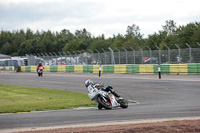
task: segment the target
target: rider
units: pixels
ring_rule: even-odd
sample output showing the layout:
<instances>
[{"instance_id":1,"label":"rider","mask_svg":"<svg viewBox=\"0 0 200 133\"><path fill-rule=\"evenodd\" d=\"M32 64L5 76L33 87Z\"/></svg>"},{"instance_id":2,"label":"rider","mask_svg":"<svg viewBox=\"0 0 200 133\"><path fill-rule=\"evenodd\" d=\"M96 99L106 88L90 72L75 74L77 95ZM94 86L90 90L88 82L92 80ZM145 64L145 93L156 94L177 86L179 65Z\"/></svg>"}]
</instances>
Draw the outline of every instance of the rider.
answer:
<instances>
[{"instance_id":1,"label":"rider","mask_svg":"<svg viewBox=\"0 0 200 133\"><path fill-rule=\"evenodd\" d=\"M39 64L37 66L37 73L39 69L39 67L43 67L44 68L41 62L39 62Z\"/></svg>"},{"instance_id":2,"label":"rider","mask_svg":"<svg viewBox=\"0 0 200 133\"><path fill-rule=\"evenodd\" d=\"M105 90L106 92L110 92L109 91L115 96L118 98L121 96L117 94L114 90L112 86L108 86L104 89L105 85L103 84L97 83L93 83L93 81L89 79L85 81L85 85L88 90L89 93L91 88L92 89L94 87L98 88L96 89L101 89Z\"/></svg>"}]
</instances>

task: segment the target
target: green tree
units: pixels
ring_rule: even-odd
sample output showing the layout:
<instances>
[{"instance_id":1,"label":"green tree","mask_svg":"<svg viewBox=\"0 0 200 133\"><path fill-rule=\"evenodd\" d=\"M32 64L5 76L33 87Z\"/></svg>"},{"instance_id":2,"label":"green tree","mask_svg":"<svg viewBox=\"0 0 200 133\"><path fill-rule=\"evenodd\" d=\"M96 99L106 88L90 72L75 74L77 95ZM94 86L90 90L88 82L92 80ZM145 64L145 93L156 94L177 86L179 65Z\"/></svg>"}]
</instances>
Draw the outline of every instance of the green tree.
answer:
<instances>
[{"instance_id":1,"label":"green tree","mask_svg":"<svg viewBox=\"0 0 200 133\"><path fill-rule=\"evenodd\" d=\"M151 35L149 35L148 39L147 39L145 44L147 45L145 46L149 46L152 49L156 49L155 45L157 45L161 49L165 49L165 45L167 44L170 48L175 48L175 43L178 43L177 31L177 27L175 22L172 20L166 21L166 23L163 27L162 25L163 30L162 30L157 33L155 33Z\"/></svg>"},{"instance_id":2,"label":"green tree","mask_svg":"<svg viewBox=\"0 0 200 133\"><path fill-rule=\"evenodd\" d=\"M196 45L194 41L198 41L199 39L199 34L198 36L199 28L200 23L196 23L198 22L194 23L190 23L185 26L180 26L177 31L178 36L179 40L179 44L182 48L186 48L187 46L184 44L187 43L189 44L193 47L197 46Z\"/></svg>"},{"instance_id":3,"label":"green tree","mask_svg":"<svg viewBox=\"0 0 200 133\"><path fill-rule=\"evenodd\" d=\"M8 43L6 44L10 43L9 44L11 43L12 34L8 31L1 31L0 36L0 50L3 51L1 50L3 46L6 47L4 44Z\"/></svg>"},{"instance_id":4,"label":"green tree","mask_svg":"<svg viewBox=\"0 0 200 133\"><path fill-rule=\"evenodd\" d=\"M110 47L114 49L115 48L119 48L123 47L123 44L126 40L124 36L120 34L119 34L113 38L113 41L110 45Z\"/></svg>"},{"instance_id":5,"label":"green tree","mask_svg":"<svg viewBox=\"0 0 200 133\"><path fill-rule=\"evenodd\" d=\"M127 35L131 35L136 38L141 39L142 39L142 35L143 36L140 32L140 30L139 26L138 26L134 24L132 26L128 26L126 31L127 33Z\"/></svg>"},{"instance_id":6,"label":"green tree","mask_svg":"<svg viewBox=\"0 0 200 133\"><path fill-rule=\"evenodd\" d=\"M108 47L111 47L112 49L125 47L128 51L132 46L135 50L139 50L139 47L142 47L143 49L147 49L146 46L149 46L152 50L156 49L155 45L159 46L162 49L166 49L165 47L166 43L171 49L176 48L174 44L178 44L182 48L186 48L188 47L184 44L187 43L192 47L198 47L197 42L200 42L200 23L198 22L190 23L186 25L178 26L178 28L173 20L167 20L164 26L162 26L163 29L159 31L149 35L148 38L143 39L143 35L140 32L140 28L135 24L128 26L125 35L118 34L108 38L109 39L105 39L104 34L97 37L92 37L91 33L84 28L81 30L76 30L75 33L72 33L68 30L64 29L60 32L55 33L50 31L51 30L45 31L40 31L42 32L36 31L35 33L28 27L25 32L23 29L15 31L9 32L11 31L0 31L0 52L5 54L12 55L20 55L38 53L44 53L55 52L57 53L63 51L63 52L81 50L91 50L95 51L95 49L102 51L102 48L109 52Z\"/></svg>"},{"instance_id":7,"label":"green tree","mask_svg":"<svg viewBox=\"0 0 200 133\"><path fill-rule=\"evenodd\" d=\"M89 50L95 51L96 48L98 51L102 51L102 48L107 51L107 50L109 46L109 44L107 40L105 39L103 33L102 36L97 37L92 39L91 45L86 49Z\"/></svg>"},{"instance_id":8,"label":"green tree","mask_svg":"<svg viewBox=\"0 0 200 133\"><path fill-rule=\"evenodd\" d=\"M125 40L127 40L123 43L123 47L127 48L125 49L130 49L130 47L132 47L136 49L138 49L139 45L140 47L144 47L144 42L142 38L144 36L140 33L140 29L139 26L138 26L134 24L132 26L128 26L127 28L127 32L126 30L127 34L125 36Z\"/></svg>"},{"instance_id":9,"label":"green tree","mask_svg":"<svg viewBox=\"0 0 200 133\"><path fill-rule=\"evenodd\" d=\"M34 37L34 35L33 30L32 32L30 28L27 28L25 35L26 39L27 40L35 38Z\"/></svg>"},{"instance_id":10,"label":"green tree","mask_svg":"<svg viewBox=\"0 0 200 133\"><path fill-rule=\"evenodd\" d=\"M22 42L26 41L25 36L25 34L23 30L20 30L20 32L18 31L14 33L13 32L12 41L12 50L11 48L12 53L9 54L12 55L16 55L14 56L18 55L18 51L21 43L24 43Z\"/></svg>"},{"instance_id":11,"label":"green tree","mask_svg":"<svg viewBox=\"0 0 200 133\"><path fill-rule=\"evenodd\" d=\"M9 55L10 54L12 49L12 45L8 42L7 42L4 44L3 45L1 49L1 53L4 54Z\"/></svg>"},{"instance_id":12,"label":"green tree","mask_svg":"<svg viewBox=\"0 0 200 133\"><path fill-rule=\"evenodd\" d=\"M191 44L189 44L193 46L191 47L200 47L195 44L198 42L200 43L200 21L199 23L197 22L195 23L197 27L196 28L194 31L194 33L192 37L191 38Z\"/></svg>"},{"instance_id":13,"label":"green tree","mask_svg":"<svg viewBox=\"0 0 200 133\"><path fill-rule=\"evenodd\" d=\"M49 29L47 32L43 32L42 35L41 40L43 44L45 47L45 51L42 52L48 52L46 53L53 52L57 52L55 53L59 52L57 47L56 46L56 42L57 44L55 34L53 34Z\"/></svg>"},{"instance_id":14,"label":"green tree","mask_svg":"<svg viewBox=\"0 0 200 133\"><path fill-rule=\"evenodd\" d=\"M165 25L163 26L162 26L164 31L167 32L167 35L175 34L177 29L176 23L172 20L167 21L169 20L167 20Z\"/></svg>"},{"instance_id":15,"label":"green tree","mask_svg":"<svg viewBox=\"0 0 200 133\"><path fill-rule=\"evenodd\" d=\"M30 40L28 40L24 42L20 45L20 48L18 52L19 52L19 55L32 54L40 53L44 53L45 51L45 47L43 43L41 41L39 37L35 38Z\"/></svg>"},{"instance_id":16,"label":"green tree","mask_svg":"<svg viewBox=\"0 0 200 133\"><path fill-rule=\"evenodd\" d=\"M87 49L91 44L92 38L91 39L91 34L85 29L81 30L76 30L73 38L72 36L70 39L71 40L67 42L64 47L63 50L64 51L66 52L67 51L83 50Z\"/></svg>"},{"instance_id":17,"label":"green tree","mask_svg":"<svg viewBox=\"0 0 200 133\"><path fill-rule=\"evenodd\" d=\"M155 49L155 45L159 46L157 45L161 44L162 40L161 35L156 33L152 34L154 35L149 35L147 40L146 41L146 46L148 46L152 49Z\"/></svg>"}]
</instances>

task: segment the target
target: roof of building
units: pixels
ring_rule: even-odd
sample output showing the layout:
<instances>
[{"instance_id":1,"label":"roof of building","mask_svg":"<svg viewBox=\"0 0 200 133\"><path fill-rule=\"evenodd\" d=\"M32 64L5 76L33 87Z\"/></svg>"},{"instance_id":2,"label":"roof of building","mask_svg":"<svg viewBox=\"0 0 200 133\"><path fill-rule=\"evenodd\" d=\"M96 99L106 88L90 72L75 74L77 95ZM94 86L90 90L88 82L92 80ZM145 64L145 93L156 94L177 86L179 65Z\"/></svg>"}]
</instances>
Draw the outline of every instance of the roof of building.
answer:
<instances>
[{"instance_id":1,"label":"roof of building","mask_svg":"<svg viewBox=\"0 0 200 133\"><path fill-rule=\"evenodd\" d=\"M11 58L11 56L9 55L0 54L0 58Z\"/></svg>"}]
</instances>

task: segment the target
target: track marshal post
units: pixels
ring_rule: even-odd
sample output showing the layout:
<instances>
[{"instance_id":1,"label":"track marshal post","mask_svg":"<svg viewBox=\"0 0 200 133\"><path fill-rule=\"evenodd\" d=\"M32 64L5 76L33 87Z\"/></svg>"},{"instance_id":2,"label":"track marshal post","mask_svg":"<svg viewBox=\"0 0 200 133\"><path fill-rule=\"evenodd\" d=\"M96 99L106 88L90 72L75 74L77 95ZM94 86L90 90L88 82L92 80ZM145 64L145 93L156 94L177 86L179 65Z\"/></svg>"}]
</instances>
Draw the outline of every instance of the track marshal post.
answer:
<instances>
[{"instance_id":1,"label":"track marshal post","mask_svg":"<svg viewBox=\"0 0 200 133\"><path fill-rule=\"evenodd\" d=\"M161 79L161 75L160 68L160 64L158 64L158 69L159 79Z\"/></svg>"},{"instance_id":2,"label":"track marshal post","mask_svg":"<svg viewBox=\"0 0 200 133\"><path fill-rule=\"evenodd\" d=\"M101 75L101 66L100 64L99 71L99 78Z\"/></svg>"},{"instance_id":3,"label":"track marshal post","mask_svg":"<svg viewBox=\"0 0 200 133\"><path fill-rule=\"evenodd\" d=\"M158 50L159 54L158 59L158 71L159 79L161 79L161 70L160 72L161 68L160 70L161 58L160 49L156 44L155 46Z\"/></svg>"}]
</instances>

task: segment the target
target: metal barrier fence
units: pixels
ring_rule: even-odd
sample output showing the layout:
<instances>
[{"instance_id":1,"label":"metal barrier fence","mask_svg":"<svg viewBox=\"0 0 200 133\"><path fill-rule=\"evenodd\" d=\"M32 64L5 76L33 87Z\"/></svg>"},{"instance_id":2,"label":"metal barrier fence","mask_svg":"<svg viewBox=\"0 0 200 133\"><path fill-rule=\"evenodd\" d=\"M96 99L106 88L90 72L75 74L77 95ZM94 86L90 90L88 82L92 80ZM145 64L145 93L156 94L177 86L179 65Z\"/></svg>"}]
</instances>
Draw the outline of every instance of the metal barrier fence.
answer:
<instances>
[{"instance_id":1,"label":"metal barrier fence","mask_svg":"<svg viewBox=\"0 0 200 133\"><path fill-rule=\"evenodd\" d=\"M103 48L101 52L100 53L98 50L87 52L80 53L82 52L76 53L74 50L73 53L69 52L67 53L69 54L61 53L37 53L33 55L27 55L24 57L19 57L11 58L11 60L6 60L0 61L0 66L25 66L37 65L40 61L41 62L45 65L100 65L98 64L106 65L113 64L111 65L118 64L158 64L160 61L160 64L173 64L194 63L200 63L200 48L192 48L190 47L185 49L181 49L177 47L179 49L169 49L166 44L167 50L160 50L158 47L158 50L152 50L148 47L149 50L144 50L140 48L140 51L135 51L131 46L131 51L124 48L120 49L117 48L113 49L109 48L109 52L106 52ZM16 61L17 61L17 65L16 65Z\"/></svg>"},{"instance_id":2,"label":"metal barrier fence","mask_svg":"<svg viewBox=\"0 0 200 133\"><path fill-rule=\"evenodd\" d=\"M41 62L45 65L96 65L103 64L101 65L118 64L158 64L160 60L160 64L173 64L194 63L200 63L200 48L175 49L161 50L147 50L133 51L135 50L129 51L124 49L124 51L118 49L118 51L114 51L113 49L109 48L111 52L106 52L100 53L99 51L95 53L92 52L88 53L87 52L81 53L76 53L72 54L68 51L69 55L63 54L60 53L59 55L55 53L53 54L37 54L38 56L31 55L27 55L28 63L28 65L36 65L40 62Z\"/></svg>"}]
</instances>

